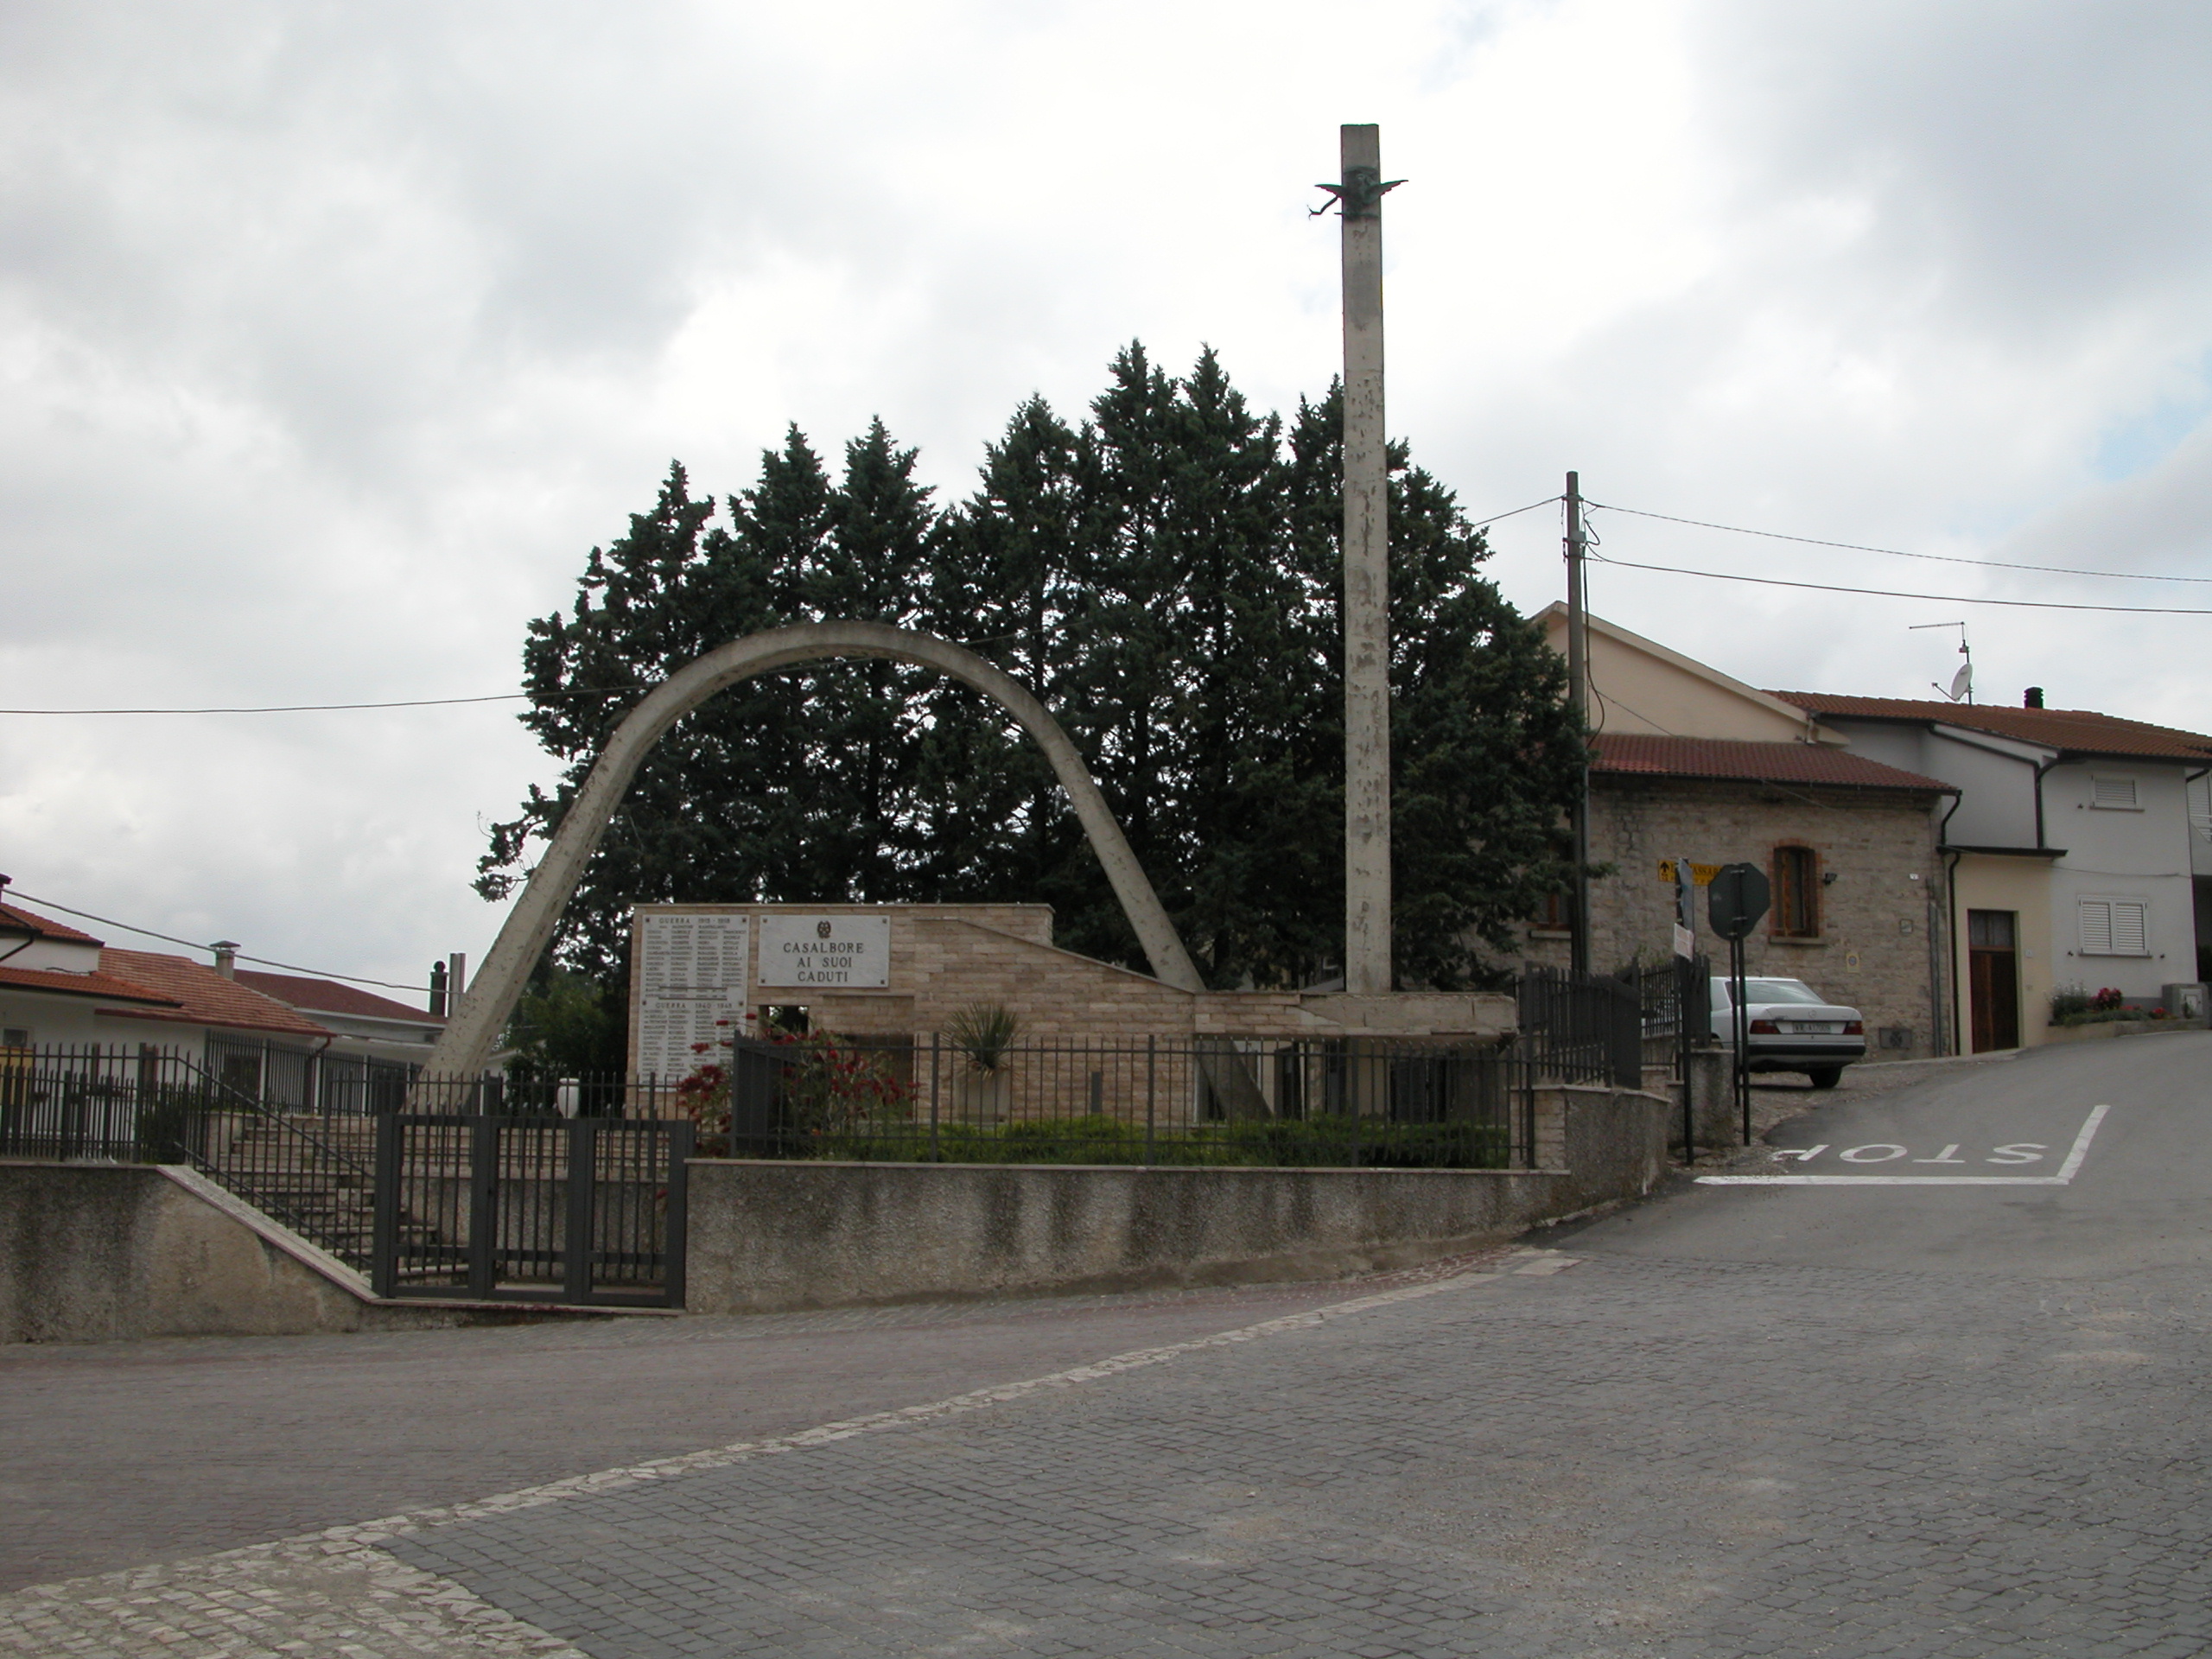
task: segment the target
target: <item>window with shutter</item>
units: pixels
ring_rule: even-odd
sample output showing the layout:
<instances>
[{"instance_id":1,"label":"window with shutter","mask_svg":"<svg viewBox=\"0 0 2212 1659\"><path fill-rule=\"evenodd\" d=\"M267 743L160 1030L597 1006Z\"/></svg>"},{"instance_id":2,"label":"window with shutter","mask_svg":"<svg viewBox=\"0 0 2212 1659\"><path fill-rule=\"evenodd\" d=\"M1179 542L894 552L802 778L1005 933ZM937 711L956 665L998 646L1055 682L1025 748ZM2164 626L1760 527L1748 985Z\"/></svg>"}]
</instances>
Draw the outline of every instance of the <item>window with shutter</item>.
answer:
<instances>
[{"instance_id":1,"label":"window with shutter","mask_svg":"<svg viewBox=\"0 0 2212 1659\"><path fill-rule=\"evenodd\" d=\"M2148 956L2147 903L2140 900L2084 899L2078 902L2080 950L2083 956Z\"/></svg>"},{"instance_id":2,"label":"window with shutter","mask_svg":"<svg viewBox=\"0 0 2212 1659\"><path fill-rule=\"evenodd\" d=\"M1817 854L1810 848L1785 844L1774 849L1770 868L1770 931L1778 938L1817 938L1821 931L1820 899L1821 884Z\"/></svg>"},{"instance_id":3,"label":"window with shutter","mask_svg":"<svg viewBox=\"0 0 2212 1659\"><path fill-rule=\"evenodd\" d=\"M2141 903L2115 900L2112 905L2112 951L2117 955L2147 956L2146 906Z\"/></svg>"},{"instance_id":4,"label":"window with shutter","mask_svg":"<svg viewBox=\"0 0 2212 1659\"><path fill-rule=\"evenodd\" d=\"M2092 775L2092 804L2097 808L2111 810L2139 810L2137 779L2132 777L2107 775Z\"/></svg>"},{"instance_id":5,"label":"window with shutter","mask_svg":"<svg viewBox=\"0 0 2212 1659\"><path fill-rule=\"evenodd\" d=\"M2112 906L2108 901L2081 900L2078 906L2080 949L2083 955L2112 955Z\"/></svg>"}]
</instances>

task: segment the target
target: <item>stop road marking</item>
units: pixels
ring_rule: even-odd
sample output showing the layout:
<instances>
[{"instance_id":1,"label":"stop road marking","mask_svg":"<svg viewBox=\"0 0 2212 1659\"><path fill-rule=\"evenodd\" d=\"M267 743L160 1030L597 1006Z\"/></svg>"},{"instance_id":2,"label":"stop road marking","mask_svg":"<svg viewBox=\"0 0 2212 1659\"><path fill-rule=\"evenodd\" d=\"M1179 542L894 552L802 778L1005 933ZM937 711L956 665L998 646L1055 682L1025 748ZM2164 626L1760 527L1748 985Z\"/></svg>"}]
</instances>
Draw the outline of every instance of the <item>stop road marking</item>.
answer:
<instances>
[{"instance_id":1,"label":"stop road marking","mask_svg":"<svg viewBox=\"0 0 2212 1659\"><path fill-rule=\"evenodd\" d=\"M2057 1173L2050 1175L1924 1173L1705 1175L1695 1178L1702 1185L2069 1185L2082 1166L2095 1132L2111 1107L2099 1103L2089 1112ZM1946 1144L1934 1157L1911 1158L1909 1147L1895 1142L1872 1142L1837 1150L1838 1161L1852 1164L1888 1164L1905 1160L1915 1166L1965 1166L1975 1160L1961 1156L1961 1143ZM2019 1166L2042 1162L2050 1150L2045 1143L2014 1142L1995 1146L1978 1160L1986 1165ZM1830 1152L1829 1142L1808 1147L1776 1149L1775 1160L1793 1160L1802 1166Z\"/></svg>"}]
</instances>

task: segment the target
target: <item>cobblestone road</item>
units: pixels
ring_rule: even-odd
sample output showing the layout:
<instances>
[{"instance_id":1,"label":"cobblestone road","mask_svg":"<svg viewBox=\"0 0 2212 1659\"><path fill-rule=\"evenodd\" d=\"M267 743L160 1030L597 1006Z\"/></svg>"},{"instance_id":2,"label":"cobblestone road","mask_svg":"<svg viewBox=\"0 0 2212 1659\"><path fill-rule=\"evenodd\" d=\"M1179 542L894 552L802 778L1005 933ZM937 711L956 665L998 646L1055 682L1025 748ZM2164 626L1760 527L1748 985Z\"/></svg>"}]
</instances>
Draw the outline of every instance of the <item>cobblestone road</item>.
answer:
<instances>
[{"instance_id":1,"label":"cobblestone road","mask_svg":"<svg viewBox=\"0 0 2212 1659\"><path fill-rule=\"evenodd\" d=\"M2173 1042L2119 1102L2079 1185L2004 1189L1699 1189L1528 1253L1441 1276L1281 1293L1275 1302L1138 1298L1110 1313L1165 1339L1119 1357L702 1452L246 1548L21 1590L0 1599L0 1650L46 1654L588 1655L598 1659L749 1654L1336 1656L2196 1655L2212 1653L2212 1509L2203 1383L2212 1344L2193 1146L2211 1046ZM2089 1061L2011 1066L2002 1097L1960 1092L1831 1110L1802 1141L1851 1149L1879 1131L1942 1166L1972 1157L1984 1126L2005 1146L2066 1142ZM874 1315L944 1332L1020 1320L1019 1309ZM550 1345L536 1386L558 1390L575 1348ZM1265 1317L1208 1337L1192 1325L1233 1309ZM681 1328L622 1338L642 1350L683 1340Z\"/></svg>"}]
</instances>

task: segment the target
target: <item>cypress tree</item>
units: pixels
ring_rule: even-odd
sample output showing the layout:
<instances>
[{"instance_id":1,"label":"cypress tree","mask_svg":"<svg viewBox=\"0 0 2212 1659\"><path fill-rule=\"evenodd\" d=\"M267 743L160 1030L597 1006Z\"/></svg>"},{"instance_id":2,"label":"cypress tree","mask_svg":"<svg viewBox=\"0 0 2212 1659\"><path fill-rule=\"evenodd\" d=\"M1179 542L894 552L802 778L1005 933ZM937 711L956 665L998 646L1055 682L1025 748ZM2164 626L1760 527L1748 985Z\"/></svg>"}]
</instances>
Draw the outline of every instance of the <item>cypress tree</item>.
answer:
<instances>
[{"instance_id":1,"label":"cypress tree","mask_svg":"<svg viewBox=\"0 0 2212 1659\"><path fill-rule=\"evenodd\" d=\"M940 512L880 422L849 444L836 482L795 428L728 508L727 529L673 466L653 510L587 561L573 613L532 621L524 650L529 727L565 769L551 797L533 789L517 819L495 825L478 885L499 897L532 837L549 834L613 725L648 687L709 648L794 620L878 620L967 643L1032 688L1067 728L1211 984L1309 984L1341 959L1340 391L1300 404L1289 423L1253 413L1209 350L1179 379L1131 343L1078 428L1031 397L987 451L974 493ZM638 901L1033 900L1053 905L1058 939L1071 949L1141 967L1138 947L1044 760L998 707L960 684L894 664L820 664L747 682L684 719L645 763L562 925L559 961L620 990L629 906ZM1446 491L1398 445L1391 448L1394 834L1400 984L1452 987L1481 982L1568 869L1560 821L1581 749L1561 697L1564 669L1478 569L1489 552Z\"/></svg>"}]
</instances>

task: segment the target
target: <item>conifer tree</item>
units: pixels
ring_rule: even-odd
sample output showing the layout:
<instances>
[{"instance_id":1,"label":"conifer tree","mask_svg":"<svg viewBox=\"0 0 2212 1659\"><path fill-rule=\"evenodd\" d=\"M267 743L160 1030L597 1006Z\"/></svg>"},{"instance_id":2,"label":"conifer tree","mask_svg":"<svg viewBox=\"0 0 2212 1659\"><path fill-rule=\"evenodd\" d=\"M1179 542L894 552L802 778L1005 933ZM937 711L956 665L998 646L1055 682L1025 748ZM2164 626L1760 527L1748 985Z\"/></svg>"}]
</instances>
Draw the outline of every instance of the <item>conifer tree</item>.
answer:
<instances>
[{"instance_id":1,"label":"conifer tree","mask_svg":"<svg viewBox=\"0 0 2212 1659\"><path fill-rule=\"evenodd\" d=\"M531 622L524 650L529 727L565 768L558 787L494 829L478 883L489 897L505 892L531 838L549 834L613 726L650 686L702 652L758 629L799 620L878 620L966 643L1030 686L1069 729L1211 984L1311 984L1341 959L1340 394L1335 388L1284 423L1253 413L1209 350L1185 378L1167 376L1133 342L1079 427L1029 398L988 451L973 494L939 512L880 421L848 445L835 481L796 428L727 508L727 529L673 466L653 511L588 560L573 613ZM1141 967L1136 944L1044 760L997 707L961 684L886 662L823 664L747 682L684 719L646 761L562 925L558 959L620 990L628 910L634 902L982 899L1049 902L1063 945ZM1488 550L1446 489L1394 444L1390 452L1394 823L1398 980L1407 988L1476 983L1568 873L1561 823L1581 747L1562 700L1563 667L1478 569Z\"/></svg>"}]
</instances>

